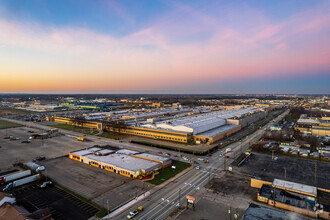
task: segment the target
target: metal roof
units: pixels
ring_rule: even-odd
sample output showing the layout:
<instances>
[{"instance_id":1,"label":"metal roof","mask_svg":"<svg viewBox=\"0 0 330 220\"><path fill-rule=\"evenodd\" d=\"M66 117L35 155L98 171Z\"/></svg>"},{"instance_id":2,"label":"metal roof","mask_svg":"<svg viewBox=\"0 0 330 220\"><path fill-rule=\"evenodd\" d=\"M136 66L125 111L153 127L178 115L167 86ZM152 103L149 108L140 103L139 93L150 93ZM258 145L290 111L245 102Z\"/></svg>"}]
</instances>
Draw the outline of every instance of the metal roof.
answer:
<instances>
[{"instance_id":1,"label":"metal roof","mask_svg":"<svg viewBox=\"0 0 330 220\"><path fill-rule=\"evenodd\" d=\"M156 162L131 156L122 154L111 154L104 156L98 156L91 154L87 155L84 156L86 157L93 160L101 162L131 171L135 172L141 169L147 171L147 172L155 169L160 167L161 163Z\"/></svg>"},{"instance_id":2,"label":"metal roof","mask_svg":"<svg viewBox=\"0 0 330 220\"><path fill-rule=\"evenodd\" d=\"M141 154L136 154L136 156L142 157L150 159L164 162L172 160L170 159L169 158L155 155L146 153L139 153Z\"/></svg>"},{"instance_id":3,"label":"metal roof","mask_svg":"<svg viewBox=\"0 0 330 220\"><path fill-rule=\"evenodd\" d=\"M278 179L274 179L273 184L275 186L282 187L288 189L294 190L296 191L300 191L300 192L312 194L316 196L317 194L317 187L315 187L298 183L282 180Z\"/></svg>"},{"instance_id":4,"label":"metal roof","mask_svg":"<svg viewBox=\"0 0 330 220\"><path fill-rule=\"evenodd\" d=\"M83 150L80 150L72 152L71 153L76 155L81 156L85 155L90 154L93 152L95 152L103 149L95 147L94 147L86 149Z\"/></svg>"}]
</instances>

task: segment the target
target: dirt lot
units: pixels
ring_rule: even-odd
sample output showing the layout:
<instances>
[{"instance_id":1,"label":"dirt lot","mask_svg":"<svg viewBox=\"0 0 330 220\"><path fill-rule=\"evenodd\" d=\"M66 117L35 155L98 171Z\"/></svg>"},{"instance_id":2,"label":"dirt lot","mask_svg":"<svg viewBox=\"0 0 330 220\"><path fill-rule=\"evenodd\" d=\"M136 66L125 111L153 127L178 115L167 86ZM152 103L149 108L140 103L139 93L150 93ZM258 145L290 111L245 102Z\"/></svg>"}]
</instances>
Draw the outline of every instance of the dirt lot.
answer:
<instances>
[{"instance_id":1,"label":"dirt lot","mask_svg":"<svg viewBox=\"0 0 330 220\"><path fill-rule=\"evenodd\" d=\"M287 180L300 183L314 186L315 163L316 165L317 173L317 181L316 186L328 189L330 189L330 181L329 183L330 175L330 163L328 162L312 160L302 158L283 156L278 156L278 160L272 160L271 155L267 154L257 153L253 152L251 156L239 167L233 167L240 172L261 177L262 178L270 179L271 181L275 178L281 179L285 179L285 167Z\"/></svg>"},{"instance_id":2,"label":"dirt lot","mask_svg":"<svg viewBox=\"0 0 330 220\"><path fill-rule=\"evenodd\" d=\"M98 168L72 160L66 157L63 157L41 162L40 164L44 165L47 171L47 175L61 185L106 208L108 201L108 206L110 210L116 207L122 203L130 199L135 197L136 193L140 194L144 192L143 189L148 190L154 187L150 184L144 183L138 180L129 178Z\"/></svg>"},{"instance_id":3,"label":"dirt lot","mask_svg":"<svg viewBox=\"0 0 330 220\"><path fill-rule=\"evenodd\" d=\"M18 161L22 162L26 162L30 161L40 155L44 155L48 158L52 158L68 154L71 151L77 150L85 147L89 147L94 144L91 142L80 142L72 138L65 136L59 136L47 139L41 140L39 139L35 140L31 140L31 143L20 143L23 141L28 139L33 133L29 133L28 131L33 131L35 134L42 133L42 131L37 129L24 127L17 127L19 128L0 129L0 153L1 157L0 164L0 169L4 169L10 167L14 162ZM19 138L19 140L15 140L3 139L7 136L11 136Z\"/></svg>"},{"instance_id":4,"label":"dirt lot","mask_svg":"<svg viewBox=\"0 0 330 220\"><path fill-rule=\"evenodd\" d=\"M234 213L239 214L241 217L245 211L248 207L250 203L254 200L257 194L258 190L250 187L250 179L248 176L242 175L238 173L230 173L226 174L222 171L217 177L213 178L209 184L208 184L194 196L196 197L195 212L191 208L187 209L178 216L171 216L176 219L199 219L230 219L229 215L228 210L231 210L231 219L235 219L234 218Z\"/></svg>"}]
</instances>

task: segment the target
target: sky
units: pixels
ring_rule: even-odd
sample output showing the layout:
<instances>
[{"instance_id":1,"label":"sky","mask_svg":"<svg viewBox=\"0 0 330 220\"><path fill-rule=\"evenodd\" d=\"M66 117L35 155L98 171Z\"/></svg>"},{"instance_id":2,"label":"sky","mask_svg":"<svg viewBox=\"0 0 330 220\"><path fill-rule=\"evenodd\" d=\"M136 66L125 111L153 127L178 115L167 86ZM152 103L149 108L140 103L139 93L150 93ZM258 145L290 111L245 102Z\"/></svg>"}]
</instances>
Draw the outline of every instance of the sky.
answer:
<instances>
[{"instance_id":1,"label":"sky","mask_svg":"<svg viewBox=\"0 0 330 220\"><path fill-rule=\"evenodd\" d=\"M278 0L274 1L250 0L235 1L221 0L185 0L181 1L161 0L118 1L106 0L0 0L0 93L178 93L211 94L240 93L303 94L330 94L330 0Z\"/></svg>"}]
</instances>

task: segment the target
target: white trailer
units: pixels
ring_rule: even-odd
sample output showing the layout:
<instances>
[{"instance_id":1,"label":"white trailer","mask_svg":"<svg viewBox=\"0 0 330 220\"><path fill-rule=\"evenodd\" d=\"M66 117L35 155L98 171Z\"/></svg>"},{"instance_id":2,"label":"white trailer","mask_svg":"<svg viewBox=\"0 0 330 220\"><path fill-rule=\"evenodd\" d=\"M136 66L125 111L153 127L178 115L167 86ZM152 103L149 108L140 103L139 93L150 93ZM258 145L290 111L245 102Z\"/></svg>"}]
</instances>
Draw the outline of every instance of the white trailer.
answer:
<instances>
[{"instance_id":1,"label":"white trailer","mask_svg":"<svg viewBox=\"0 0 330 220\"><path fill-rule=\"evenodd\" d=\"M2 182L0 179L0 182L7 183L20 178L31 175L31 170L27 170L19 172L9 175L5 176L2 178Z\"/></svg>"},{"instance_id":2,"label":"white trailer","mask_svg":"<svg viewBox=\"0 0 330 220\"><path fill-rule=\"evenodd\" d=\"M40 175L38 174L37 174L21 179L17 180L8 184L3 190L4 191L6 191L19 186L24 185L28 183L33 182L37 180L38 180Z\"/></svg>"}]
</instances>

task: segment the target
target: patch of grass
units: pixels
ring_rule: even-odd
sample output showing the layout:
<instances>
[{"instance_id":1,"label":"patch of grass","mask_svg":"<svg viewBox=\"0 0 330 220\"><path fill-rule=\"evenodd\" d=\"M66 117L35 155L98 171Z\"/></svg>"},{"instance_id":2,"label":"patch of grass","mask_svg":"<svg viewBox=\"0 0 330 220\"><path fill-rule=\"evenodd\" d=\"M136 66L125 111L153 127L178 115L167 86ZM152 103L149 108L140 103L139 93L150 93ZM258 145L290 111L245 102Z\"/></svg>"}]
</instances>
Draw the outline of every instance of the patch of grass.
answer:
<instances>
[{"instance_id":1,"label":"patch of grass","mask_svg":"<svg viewBox=\"0 0 330 220\"><path fill-rule=\"evenodd\" d=\"M99 205L93 202L92 201L85 198L76 193L61 185L55 182L53 182L53 185L62 190L81 200L90 205L93 206L99 210L95 215L100 218L101 218L107 215L108 212L107 209L106 209Z\"/></svg>"},{"instance_id":2,"label":"patch of grass","mask_svg":"<svg viewBox=\"0 0 330 220\"><path fill-rule=\"evenodd\" d=\"M148 146L160 148L176 151L179 151L179 148L177 147L166 145L165 145L154 143L149 142L145 141L138 141L132 140L131 143L133 143ZM209 153L209 152L211 153L217 149L218 149L218 145L216 145L216 146L210 149L211 150L201 151L193 150L180 148L180 152L183 153L185 153L197 155L205 155Z\"/></svg>"},{"instance_id":3,"label":"patch of grass","mask_svg":"<svg viewBox=\"0 0 330 220\"><path fill-rule=\"evenodd\" d=\"M127 137L127 135L120 134L111 132L103 132L103 133L96 136L112 139L117 140L121 140Z\"/></svg>"},{"instance_id":4,"label":"patch of grass","mask_svg":"<svg viewBox=\"0 0 330 220\"><path fill-rule=\"evenodd\" d=\"M36 113L35 111L31 111L23 109L19 109L11 108L5 107L7 108L0 108L0 115L10 115L25 114L29 114Z\"/></svg>"},{"instance_id":5,"label":"patch of grass","mask_svg":"<svg viewBox=\"0 0 330 220\"><path fill-rule=\"evenodd\" d=\"M90 135L94 135L98 133L100 131L98 131L94 129L90 129L76 126L68 124L58 124L54 125L49 125L52 127L56 128L63 129L67 130L81 133Z\"/></svg>"},{"instance_id":6,"label":"patch of grass","mask_svg":"<svg viewBox=\"0 0 330 220\"><path fill-rule=\"evenodd\" d=\"M22 125L15 123L3 120L0 120L0 129L11 128L17 127L21 127Z\"/></svg>"},{"instance_id":7,"label":"patch of grass","mask_svg":"<svg viewBox=\"0 0 330 220\"><path fill-rule=\"evenodd\" d=\"M175 171L171 166L169 166L159 171L160 172L156 175L155 175L154 179L145 182L147 182L156 185L158 185L173 177L184 170L191 166L191 164L179 161L174 161L172 164L172 166L176 166L176 167Z\"/></svg>"}]
</instances>

